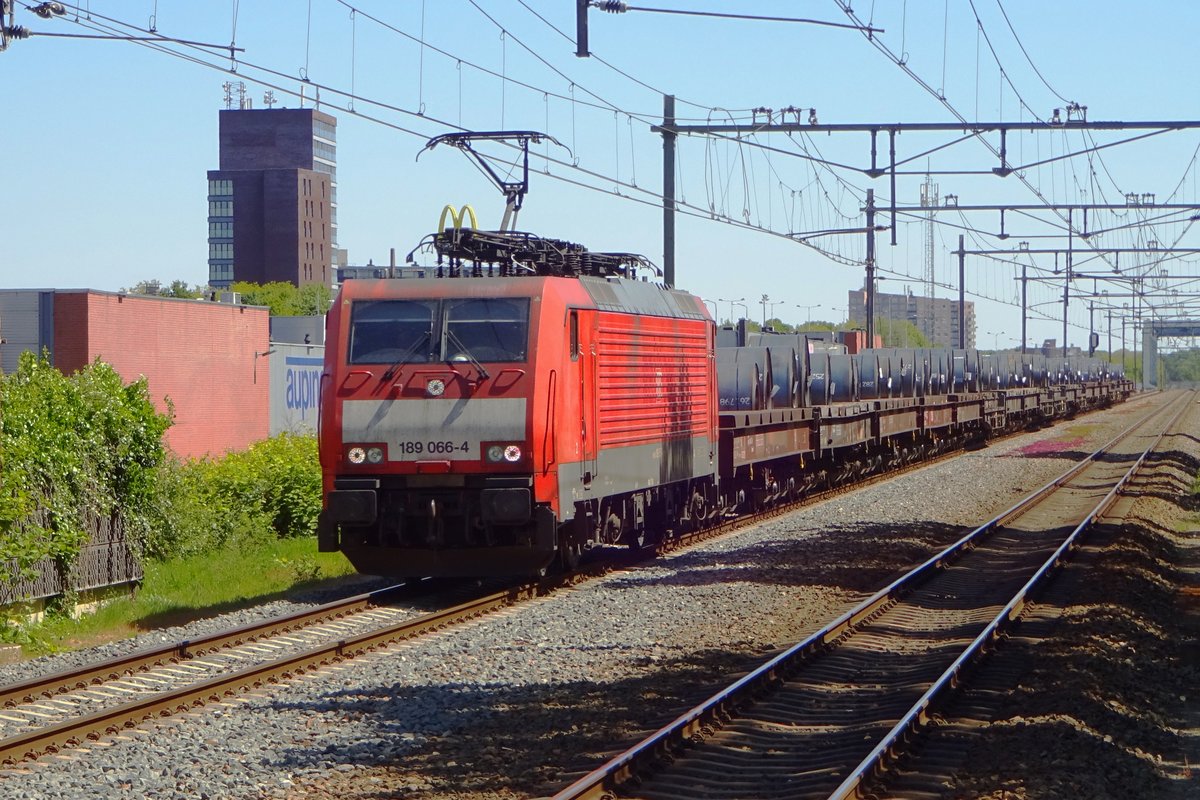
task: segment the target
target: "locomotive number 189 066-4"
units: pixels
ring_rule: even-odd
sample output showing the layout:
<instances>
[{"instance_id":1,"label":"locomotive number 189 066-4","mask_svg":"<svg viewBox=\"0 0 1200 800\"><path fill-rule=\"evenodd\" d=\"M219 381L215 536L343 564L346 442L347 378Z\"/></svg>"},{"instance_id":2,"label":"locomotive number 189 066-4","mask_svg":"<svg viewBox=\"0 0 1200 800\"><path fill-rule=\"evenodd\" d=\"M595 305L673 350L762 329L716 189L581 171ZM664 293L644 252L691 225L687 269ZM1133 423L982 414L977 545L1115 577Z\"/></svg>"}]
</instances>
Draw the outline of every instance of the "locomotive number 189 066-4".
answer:
<instances>
[{"instance_id":1,"label":"locomotive number 189 066-4","mask_svg":"<svg viewBox=\"0 0 1200 800\"><path fill-rule=\"evenodd\" d=\"M457 442L445 440L439 441L402 441L398 443L399 453L406 455L444 454L467 453L472 450L468 441Z\"/></svg>"}]
</instances>

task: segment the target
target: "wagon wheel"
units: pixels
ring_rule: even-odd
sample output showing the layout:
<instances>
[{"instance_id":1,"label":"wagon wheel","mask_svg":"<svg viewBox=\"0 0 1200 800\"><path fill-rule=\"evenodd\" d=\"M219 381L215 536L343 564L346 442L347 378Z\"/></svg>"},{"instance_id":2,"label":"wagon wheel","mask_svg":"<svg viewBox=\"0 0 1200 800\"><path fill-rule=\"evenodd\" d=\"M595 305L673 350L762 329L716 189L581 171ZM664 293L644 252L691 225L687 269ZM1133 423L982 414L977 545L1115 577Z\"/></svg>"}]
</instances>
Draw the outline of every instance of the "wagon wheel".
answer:
<instances>
[{"instance_id":1,"label":"wagon wheel","mask_svg":"<svg viewBox=\"0 0 1200 800\"><path fill-rule=\"evenodd\" d=\"M702 492L696 489L693 493L689 502L689 510L690 526L692 530L698 530L703 527L707 512L706 504L706 500Z\"/></svg>"}]
</instances>

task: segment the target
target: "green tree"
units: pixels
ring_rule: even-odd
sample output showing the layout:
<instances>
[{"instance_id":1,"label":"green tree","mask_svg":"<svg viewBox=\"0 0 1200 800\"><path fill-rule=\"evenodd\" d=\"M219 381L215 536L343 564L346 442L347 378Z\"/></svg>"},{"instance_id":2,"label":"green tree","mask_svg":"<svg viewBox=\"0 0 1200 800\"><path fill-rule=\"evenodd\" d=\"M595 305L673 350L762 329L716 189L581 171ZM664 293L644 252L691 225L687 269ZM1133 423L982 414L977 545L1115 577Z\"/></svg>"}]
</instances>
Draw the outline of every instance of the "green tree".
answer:
<instances>
[{"instance_id":1,"label":"green tree","mask_svg":"<svg viewBox=\"0 0 1200 800\"><path fill-rule=\"evenodd\" d=\"M795 331L799 333L804 332L828 332L837 330L846 329L845 323L839 324L827 321L819 320L813 320L800 325L795 328Z\"/></svg>"},{"instance_id":2,"label":"green tree","mask_svg":"<svg viewBox=\"0 0 1200 800\"><path fill-rule=\"evenodd\" d=\"M329 287L317 284L310 284L300 287L288 282L277 281L261 285L249 282L236 282L230 287L232 291L240 294L243 303L269 307L271 316L293 316L320 315L326 313L331 303L331 293Z\"/></svg>"},{"instance_id":3,"label":"green tree","mask_svg":"<svg viewBox=\"0 0 1200 800\"><path fill-rule=\"evenodd\" d=\"M1166 380L1172 382L1181 382L1200 383L1200 350L1190 349L1167 354L1161 358L1165 369Z\"/></svg>"},{"instance_id":4,"label":"green tree","mask_svg":"<svg viewBox=\"0 0 1200 800\"><path fill-rule=\"evenodd\" d=\"M271 316L294 316L300 313L298 302L298 290L295 285L287 282L271 282L262 285L249 282L234 282L229 290L241 294L241 302L250 305L269 307Z\"/></svg>"},{"instance_id":5,"label":"green tree","mask_svg":"<svg viewBox=\"0 0 1200 800\"><path fill-rule=\"evenodd\" d=\"M206 296L206 288L202 286L189 287L186 281L176 279L165 286L161 281L151 279L141 281L130 288L121 290L131 294L154 295L165 297L192 299L200 299Z\"/></svg>"},{"instance_id":6,"label":"green tree","mask_svg":"<svg viewBox=\"0 0 1200 800\"><path fill-rule=\"evenodd\" d=\"M1112 363L1117 364L1122 364L1124 368L1125 377L1129 380L1136 382L1140 381L1141 363L1140 359L1134 351L1122 350L1118 350L1117 352L1109 356L1108 360Z\"/></svg>"},{"instance_id":7,"label":"green tree","mask_svg":"<svg viewBox=\"0 0 1200 800\"><path fill-rule=\"evenodd\" d=\"M776 317L767 321L767 326L778 333L791 333L795 332L795 328L790 324L784 322L780 319Z\"/></svg>"},{"instance_id":8,"label":"green tree","mask_svg":"<svg viewBox=\"0 0 1200 800\"><path fill-rule=\"evenodd\" d=\"M298 305L301 310L300 314L312 316L326 314L332 303L332 291L327 285L311 283L300 287L298 294Z\"/></svg>"}]
</instances>

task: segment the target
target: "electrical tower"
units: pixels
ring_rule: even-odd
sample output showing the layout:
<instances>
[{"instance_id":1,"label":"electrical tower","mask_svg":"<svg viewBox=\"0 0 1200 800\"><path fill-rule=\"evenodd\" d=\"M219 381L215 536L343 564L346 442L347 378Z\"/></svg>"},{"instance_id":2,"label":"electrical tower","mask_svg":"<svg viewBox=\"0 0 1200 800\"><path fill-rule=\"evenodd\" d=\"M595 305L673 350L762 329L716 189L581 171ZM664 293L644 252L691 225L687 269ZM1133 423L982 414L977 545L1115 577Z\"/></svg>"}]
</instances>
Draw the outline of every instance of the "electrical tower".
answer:
<instances>
[{"instance_id":1,"label":"electrical tower","mask_svg":"<svg viewBox=\"0 0 1200 800\"><path fill-rule=\"evenodd\" d=\"M921 187L920 204L922 208L927 209L927 214L925 227L924 278L924 295L928 299L926 304L927 314L927 328L931 333L934 325L933 314L933 303L935 280L935 270L934 261L935 257L934 228L936 209L939 201L938 193L939 189L938 185L932 182L931 177L928 172Z\"/></svg>"}]
</instances>

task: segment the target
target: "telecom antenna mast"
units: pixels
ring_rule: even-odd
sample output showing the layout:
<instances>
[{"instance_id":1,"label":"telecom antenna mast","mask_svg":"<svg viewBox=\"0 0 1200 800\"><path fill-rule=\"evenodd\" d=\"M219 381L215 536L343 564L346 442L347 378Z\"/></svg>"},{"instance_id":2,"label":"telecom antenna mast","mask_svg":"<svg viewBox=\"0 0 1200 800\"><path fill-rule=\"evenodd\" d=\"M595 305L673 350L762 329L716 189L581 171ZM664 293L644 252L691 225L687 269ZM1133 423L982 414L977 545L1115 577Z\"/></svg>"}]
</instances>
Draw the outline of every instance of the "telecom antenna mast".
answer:
<instances>
[{"instance_id":1,"label":"telecom antenna mast","mask_svg":"<svg viewBox=\"0 0 1200 800\"><path fill-rule=\"evenodd\" d=\"M924 281L924 293L927 299L926 308L927 319L926 323L929 331L933 332L934 322L934 306L933 301L935 280L934 263L935 255L934 232L934 219L939 200L938 195L939 186L931 181L931 177L927 172L925 180L921 187L920 206L928 209L925 224Z\"/></svg>"}]
</instances>

